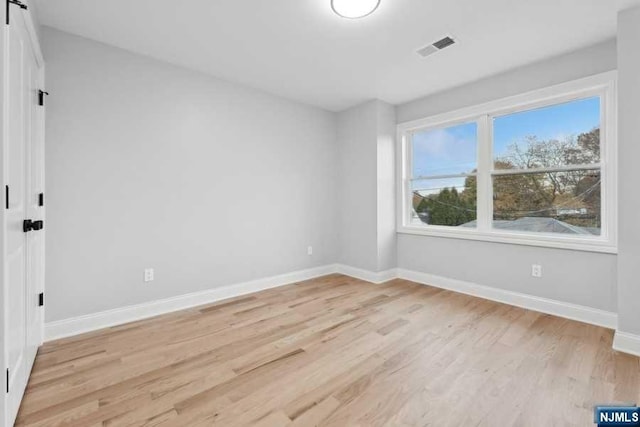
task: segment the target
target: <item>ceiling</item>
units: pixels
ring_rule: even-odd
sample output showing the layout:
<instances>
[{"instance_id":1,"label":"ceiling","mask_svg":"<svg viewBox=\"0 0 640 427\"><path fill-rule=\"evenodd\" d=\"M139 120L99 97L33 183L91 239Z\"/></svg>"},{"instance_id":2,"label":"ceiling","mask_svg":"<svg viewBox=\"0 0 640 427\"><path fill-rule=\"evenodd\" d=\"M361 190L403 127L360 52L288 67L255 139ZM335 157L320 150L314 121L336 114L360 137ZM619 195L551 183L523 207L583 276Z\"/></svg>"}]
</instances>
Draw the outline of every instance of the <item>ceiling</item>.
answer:
<instances>
[{"instance_id":1,"label":"ceiling","mask_svg":"<svg viewBox=\"0 0 640 427\"><path fill-rule=\"evenodd\" d=\"M375 13L361 20L350 20L338 17L331 10L329 0L38 0L38 14L42 24L269 92L284 97L333 111L338 111L374 98L397 104L526 64L615 37L617 12L640 3L636 0L383 0ZM429 57L421 58L414 51L444 36L452 34L460 43Z\"/></svg>"}]
</instances>

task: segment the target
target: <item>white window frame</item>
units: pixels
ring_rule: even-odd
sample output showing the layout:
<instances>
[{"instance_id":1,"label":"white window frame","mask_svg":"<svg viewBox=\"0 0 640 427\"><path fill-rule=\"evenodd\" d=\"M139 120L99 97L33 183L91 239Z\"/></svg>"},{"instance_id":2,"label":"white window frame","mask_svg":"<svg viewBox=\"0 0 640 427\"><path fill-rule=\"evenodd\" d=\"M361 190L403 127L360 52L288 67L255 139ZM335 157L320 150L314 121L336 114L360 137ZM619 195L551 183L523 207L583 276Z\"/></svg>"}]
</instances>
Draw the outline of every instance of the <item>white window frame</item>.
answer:
<instances>
[{"instance_id":1,"label":"white window frame","mask_svg":"<svg viewBox=\"0 0 640 427\"><path fill-rule=\"evenodd\" d=\"M475 240L607 253L617 253L617 104L616 95L617 72L612 71L542 89L426 118L399 124L397 128L397 168L398 174L397 233ZM600 127L601 137L600 152L601 162L590 166L601 171L601 195L602 205L601 235L577 237L550 233L537 233L492 229L493 205L493 188L492 177L515 172L493 169L493 144L491 120L496 117L595 96L600 96ZM478 124L477 228L466 228L411 223L413 195L410 187L412 176L411 136L414 132L474 122ZM565 169L574 170L576 166L569 166Z\"/></svg>"}]
</instances>

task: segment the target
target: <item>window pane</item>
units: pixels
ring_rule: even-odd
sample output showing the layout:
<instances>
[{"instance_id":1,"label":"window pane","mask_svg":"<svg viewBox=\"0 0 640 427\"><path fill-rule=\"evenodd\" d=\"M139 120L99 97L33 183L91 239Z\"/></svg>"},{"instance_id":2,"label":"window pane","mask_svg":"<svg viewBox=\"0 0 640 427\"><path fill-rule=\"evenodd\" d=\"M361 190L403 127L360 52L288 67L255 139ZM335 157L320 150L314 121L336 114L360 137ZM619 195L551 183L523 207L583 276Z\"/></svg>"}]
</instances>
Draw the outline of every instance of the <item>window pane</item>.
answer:
<instances>
[{"instance_id":1,"label":"window pane","mask_svg":"<svg viewBox=\"0 0 640 427\"><path fill-rule=\"evenodd\" d=\"M474 122L450 127L420 131L413 134L412 138L413 160L413 177L420 177L469 173L473 172L477 166L477 124Z\"/></svg>"},{"instance_id":2,"label":"window pane","mask_svg":"<svg viewBox=\"0 0 640 427\"><path fill-rule=\"evenodd\" d=\"M494 163L496 169L527 169L598 163L600 159L600 97L594 97L493 118L493 141Z\"/></svg>"},{"instance_id":3,"label":"window pane","mask_svg":"<svg viewBox=\"0 0 640 427\"><path fill-rule=\"evenodd\" d=\"M476 227L476 206L477 180L475 176L471 176L464 178L440 179L431 179L419 180L412 182L412 204L413 208L412 223L417 224L425 224L447 226L455 226Z\"/></svg>"},{"instance_id":4,"label":"window pane","mask_svg":"<svg viewBox=\"0 0 640 427\"><path fill-rule=\"evenodd\" d=\"M583 170L577 171L495 176L493 180L494 198L494 209L493 228L499 230L513 230L538 233L562 233L577 236L587 236L600 235L601 223L601 177L600 170Z\"/></svg>"}]
</instances>

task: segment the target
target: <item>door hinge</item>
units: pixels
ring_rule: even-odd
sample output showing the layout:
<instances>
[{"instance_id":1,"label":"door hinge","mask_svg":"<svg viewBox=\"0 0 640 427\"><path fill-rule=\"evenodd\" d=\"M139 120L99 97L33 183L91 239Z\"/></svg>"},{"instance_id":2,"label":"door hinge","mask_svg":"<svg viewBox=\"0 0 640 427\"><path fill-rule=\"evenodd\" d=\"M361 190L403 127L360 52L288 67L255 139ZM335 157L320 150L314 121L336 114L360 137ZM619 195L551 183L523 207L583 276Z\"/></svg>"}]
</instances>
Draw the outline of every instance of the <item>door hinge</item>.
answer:
<instances>
[{"instance_id":1,"label":"door hinge","mask_svg":"<svg viewBox=\"0 0 640 427\"><path fill-rule=\"evenodd\" d=\"M40 307L44 306L44 293L40 293L39 296L39 305Z\"/></svg>"},{"instance_id":2,"label":"door hinge","mask_svg":"<svg viewBox=\"0 0 640 427\"><path fill-rule=\"evenodd\" d=\"M49 93L48 92L41 90L38 91L39 97L39 104L40 106L44 106L45 104L44 98L46 94L48 97Z\"/></svg>"},{"instance_id":3,"label":"door hinge","mask_svg":"<svg viewBox=\"0 0 640 427\"><path fill-rule=\"evenodd\" d=\"M5 208L8 209L9 209L9 196L10 192L9 187L8 185L5 185Z\"/></svg>"},{"instance_id":4,"label":"door hinge","mask_svg":"<svg viewBox=\"0 0 640 427\"><path fill-rule=\"evenodd\" d=\"M6 0L6 24L9 25L10 23L10 5L13 4L18 6L22 9L24 10L28 10L28 6L22 2L18 0Z\"/></svg>"},{"instance_id":5,"label":"door hinge","mask_svg":"<svg viewBox=\"0 0 640 427\"><path fill-rule=\"evenodd\" d=\"M23 221L23 232L37 231L42 230L44 225L43 220L33 220L27 219Z\"/></svg>"},{"instance_id":6,"label":"door hinge","mask_svg":"<svg viewBox=\"0 0 640 427\"><path fill-rule=\"evenodd\" d=\"M9 393L9 376L10 378L9 372L9 368L7 368L6 371L6 393Z\"/></svg>"},{"instance_id":7,"label":"door hinge","mask_svg":"<svg viewBox=\"0 0 640 427\"><path fill-rule=\"evenodd\" d=\"M39 206L44 206L44 193L39 193L38 198L38 202Z\"/></svg>"}]
</instances>

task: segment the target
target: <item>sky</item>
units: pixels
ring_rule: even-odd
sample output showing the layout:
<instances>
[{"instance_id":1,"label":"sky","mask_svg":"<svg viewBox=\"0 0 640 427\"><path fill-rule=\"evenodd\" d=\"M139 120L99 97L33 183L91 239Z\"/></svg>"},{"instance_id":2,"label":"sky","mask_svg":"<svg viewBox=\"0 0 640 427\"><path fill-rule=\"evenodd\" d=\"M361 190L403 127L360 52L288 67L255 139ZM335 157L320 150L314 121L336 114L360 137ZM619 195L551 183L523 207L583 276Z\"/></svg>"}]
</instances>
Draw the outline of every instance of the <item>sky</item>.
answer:
<instances>
[{"instance_id":1,"label":"sky","mask_svg":"<svg viewBox=\"0 0 640 427\"><path fill-rule=\"evenodd\" d=\"M600 101L598 97L594 97L494 118L494 158L504 156L508 151L508 147L515 142L522 141L528 136L536 136L539 140L558 139L590 131L600 124ZM416 133L413 138L413 177L467 173L473 171L477 164L477 124L473 122L442 129L434 129ZM463 187L464 178L447 178L445 179L419 181L414 184L414 189L430 189L429 193L437 193L443 187Z\"/></svg>"}]
</instances>

